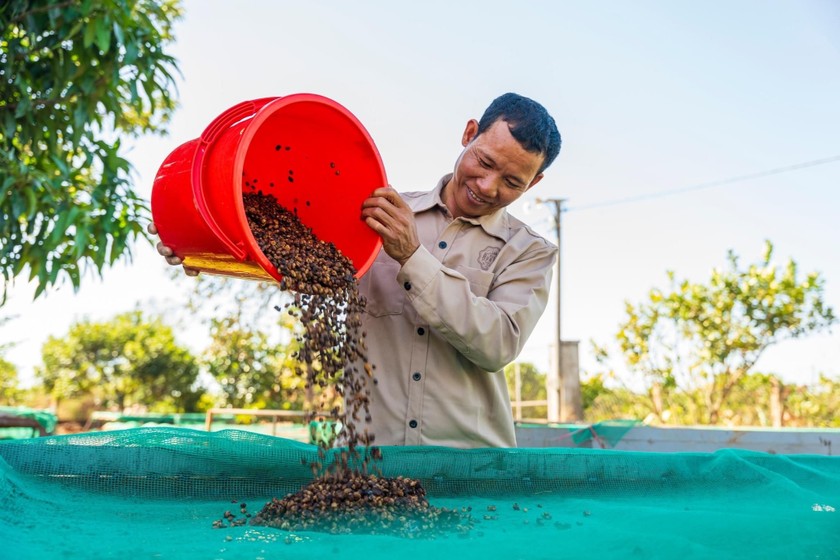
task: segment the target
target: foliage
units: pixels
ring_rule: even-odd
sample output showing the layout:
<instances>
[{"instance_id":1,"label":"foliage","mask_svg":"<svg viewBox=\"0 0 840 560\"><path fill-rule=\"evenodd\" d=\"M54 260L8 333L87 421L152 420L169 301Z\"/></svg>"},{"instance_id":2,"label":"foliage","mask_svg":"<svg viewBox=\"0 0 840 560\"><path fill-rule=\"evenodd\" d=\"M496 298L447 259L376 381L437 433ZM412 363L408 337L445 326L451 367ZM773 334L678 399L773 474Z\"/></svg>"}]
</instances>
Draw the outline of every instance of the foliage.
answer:
<instances>
[{"instance_id":1,"label":"foliage","mask_svg":"<svg viewBox=\"0 0 840 560\"><path fill-rule=\"evenodd\" d=\"M19 398L21 392L18 386L18 374L16 366L4 358L4 354L12 344L8 343L0 343L0 404L14 405ZM10 321L13 317L0 317L0 326Z\"/></svg>"},{"instance_id":2,"label":"foliage","mask_svg":"<svg viewBox=\"0 0 840 560\"><path fill-rule=\"evenodd\" d=\"M58 281L62 272L77 290L85 267L92 265L99 273L123 256L131 257L130 239L146 236L140 224L148 222L148 204L133 191L130 163L122 157L122 137L161 131L175 109L173 72L177 71L176 61L164 51L173 40L172 25L181 15L179 0L88 0L73 2L10 0L0 6L0 220L0 269L4 282L0 300L2 306L12 281L28 267L30 280L37 280L36 298Z\"/></svg>"},{"instance_id":3,"label":"foliage","mask_svg":"<svg viewBox=\"0 0 840 560\"><path fill-rule=\"evenodd\" d=\"M155 411L193 411L201 393L195 387L199 369L197 361L188 350L176 344L173 331L158 318L146 319L139 310L118 315L109 321L100 323L84 321L72 325L64 338L50 337L42 348L43 366L37 373L46 390L57 399L88 395L93 396L100 407L114 407L122 411L129 405L144 405Z\"/></svg>"},{"instance_id":4,"label":"foliage","mask_svg":"<svg viewBox=\"0 0 840 560\"><path fill-rule=\"evenodd\" d=\"M581 379L581 388L583 399L584 418L586 422L593 423L610 420L647 420L650 414L650 406L646 395L637 393L624 387L612 388L604 384L603 375L599 374L586 379Z\"/></svg>"},{"instance_id":5,"label":"foliage","mask_svg":"<svg viewBox=\"0 0 840 560\"><path fill-rule=\"evenodd\" d=\"M297 371L299 364L294 357L298 347L296 337L301 327L298 319L287 313L278 314L276 310L290 302L290 293L279 290L277 283L251 282L209 275L199 275L187 306L200 318L203 311L211 314L206 320L210 327L212 341L204 356L204 364L208 371L219 383L227 405L239 408L264 408L290 410L314 410L325 412L338 405L341 400L332 386L306 388L303 375Z\"/></svg>"},{"instance_id":6,"label":"foliage","mask_svg":"<svg viewBox=\"0 0 840 560\"><path fill-rule=\"evenodd\" d=\"M11 345L8 343L0 343L0 404L13 405L19 396L17 369L14 364L6 360L3 356ZM12 317L0 317L0 327L10 321Z\"/></svg>"},{"instance_id":7,"label":"foliage","mask_svg":"<svg viewBox=\"0 0 840 560\"><path fill-rule=\"evenodd\" d=\"M0 405L14 405L18 404L20 390L18 386L18 374L15 365L0 356Z\"/></svg>"},{"instance_id":8,"label":"foliage","mask_svg":"<svg viewBox=\"0 0 840 560\"><path fill-rule=\"evenodd\" d=\"M840 428L840 416L837 415L837 411L840 407L840 379L834 380L825 375L820 375L819 380L811 387L788 387L783 394L784 398L785 425L801 427L809 426L827 428Z\"/></svg>"},{"instance_id":9,"label":"foliage","mask_svg":"<svg viewBox=\"0 0 840 560\"><path fill-rule=\"evenodd\" d=\"M291 302L290 292L282 292L276 282L267 282L243 281L242 279L208 274L201 274L191 280L194 284L186 306L194 319L205 322L209 325L212 319L221 316L236 317L237 322L250 329L260 328L269 330L275 327L277 322L276 308ZM183 270L179 267L172 272L177 277L184 277Z\"/></svg>"},{"instance_id":10,"label":"foliage","mask_svg":"<svg viewBox=\"0 0 840 560\"><path fill-rule=\"evenodd\" d=\"M672 285L669 292L654 288L646 300L636 305L626 303L626 318L620 326L617 338L625 362L631 372L647 383L652 411L661 419L680 388L684 395L696 391L697 401L679 403L679 407L693 411L699 422L715 424L721 420L721 411L743 377L749 373L767 348L785 339L796 338L831 326L835 320L833 311L825 302L823 296L824 281L817 272L800 276L796 263L791 259L783 266L772 265L772 245L767 241L762 261L742 268L733 252L728 252L728 270L714 270L708 283L692 283L687 280L677 281L673 272L667 273Z\"/></svg>"},{"instance_id":11,"label":"foliage","mask_svg":"<svg viewBox=\"0 0 840 560\"><path fill-rule=\"evenodd\" d=\"M237 314L211 320L211 343L204 356L204 364L212 376L219 382L227 405L237 408L262 408L303 410L305 394L303 381L294 372L295 362L291 356L295 348L293 344L279 344L271 342L265 331L248 328Z\"/></svg>"},{"instance_id":12,"label":"foliage","mask_svg":"<svg viewBox=\"0 0 840 560\"><path fill-rule=\"evenodd\" d=\"M505 374L510 397L513 402L516 394L515 387L516 369L519 368L520 386L520 396L522 401L545 401L547 398L546 375L538 370L535 365L527 362L509 364L505 369ZM547 418L547 405L542 405L523 407L523 417L533 419L542 419Z\"/></svg>"},{"instance_id":13,"label":"foliage","mask_svg":"<svg viewBox=\"0 0 840 560\"><path fill-rule=\"evenodd\" d=\"M602 375L596 375L589 379L585 380L581 380L580 389L581 387L582 407L584 410L592 408L598 396L607 392L607 389Z\"/></svg>"},{"instance_id":14,"label":"foliage","mask_svg":"<svg viewBox=\"0 0 840 560\"><path fill-rule=\"evenodd\" d=\"M752 426L773 427L773 397L774 387L779 387L778 405L781 413L781 424L786 427L839 428L840 424L836 411L840 405L840 380L833 380L823 374L815 384L783 386L774 376L760 373L746 375L739 379L720 414L720 423L729 426ZM703 423L703 394L701 389L690 391L675 390L670 396L667 407L660 416L653 413L647 393L636 392L624 387L609 387L603 384L600 374L582 382L584 394L591 389L594 397L585 407L586 421L592 423L616 419L639 419L651 424L694 425Z\"/></svg>"}]
</instances>

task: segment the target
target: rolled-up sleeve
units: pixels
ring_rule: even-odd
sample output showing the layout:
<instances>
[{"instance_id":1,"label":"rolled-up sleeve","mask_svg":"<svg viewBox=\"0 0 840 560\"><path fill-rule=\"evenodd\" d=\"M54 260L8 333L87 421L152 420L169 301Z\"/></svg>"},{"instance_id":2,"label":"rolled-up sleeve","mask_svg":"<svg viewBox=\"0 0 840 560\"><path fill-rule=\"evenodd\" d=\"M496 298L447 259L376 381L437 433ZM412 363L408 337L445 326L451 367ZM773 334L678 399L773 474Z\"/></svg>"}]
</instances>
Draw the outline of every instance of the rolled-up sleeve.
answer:
<instances>
[{"instance_id":1,"label":"rolled-up sleeve","mask_svg":"<svg viewBox=\"0 0 840 560\"><path fill-rule=\"evenodd\" d=\"M490 372L501 370L519 354L536 325L547 304L554 262L557 256L557 249L543 239L523 230L505 244L497 258L504 262L497 263L488 286L476 286L474 281L455 268L449 268L423 246L402 266L397 278L401 284L409 283L412 287L407 296L419 315L467 359L483 370Z\"/></svg>"}]
</instances>

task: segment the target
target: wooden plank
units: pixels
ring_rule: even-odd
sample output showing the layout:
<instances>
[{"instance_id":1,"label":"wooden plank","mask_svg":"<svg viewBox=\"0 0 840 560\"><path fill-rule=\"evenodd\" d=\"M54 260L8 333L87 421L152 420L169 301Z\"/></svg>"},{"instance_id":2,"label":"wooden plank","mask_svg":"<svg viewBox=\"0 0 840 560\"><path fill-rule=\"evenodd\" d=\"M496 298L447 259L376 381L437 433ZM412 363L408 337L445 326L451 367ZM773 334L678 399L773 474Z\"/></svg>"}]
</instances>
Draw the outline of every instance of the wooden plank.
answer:
<instances>
[{"instance_id":1,"label":"wooden plank","mask_svg":"<svg viewBox=\"0 0 840 560\"><path fill-rule=\"evenodd\" d=\"M21 416L2 414L0 414L0 428L20 427L27 428L31 428L36 431L41 436L46 436L47 434L43 426L36 419Z\"/></svg>"},{"instance_id":2,"label":"wooden plank","mask_svg":"<svg viewBox=\"0 0 840 560\"><path fill-rule=\"evenodd\" d=\"M631 427L616 443L597 436L597 426L582 425L573 427L517 427L517 440L520 447L574 447L669 453L712 452L722 449L741 449L776 454L813 454L830 456L840 454L840 430L771 429L749 428L730 429L701 427L684 427L674 428L643 426ZM585 438L585 430L593 430L592 438Z\"/></svg>"}]
</instances>

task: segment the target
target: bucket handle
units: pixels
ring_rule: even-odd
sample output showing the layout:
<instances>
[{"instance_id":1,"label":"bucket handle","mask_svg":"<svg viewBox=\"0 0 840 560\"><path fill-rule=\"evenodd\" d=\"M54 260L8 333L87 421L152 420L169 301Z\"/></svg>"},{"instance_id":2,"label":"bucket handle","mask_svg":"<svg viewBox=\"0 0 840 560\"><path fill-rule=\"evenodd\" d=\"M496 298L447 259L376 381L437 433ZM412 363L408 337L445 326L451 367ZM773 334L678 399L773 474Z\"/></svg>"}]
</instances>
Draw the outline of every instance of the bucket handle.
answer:
<instances>
[{"instance_id":1,"label":"bucket handle","mask_svg":"<svg viewBox=\"0 0 840 560\"><path fill-rule=\"evenodd\" d=\"M245 101L230 108L214 119L205 129L201 135L201 143L212 143L220 133L227 129L232 125L246 117L252 116L255 112L254 103L251 101Z\"/></svg>"},{"instance_id":2,"label":"bucket handle","mask_svg":"<svg viewBox=\"0 0 840 560\"><path fill-rule=\"evenodd\" d=\"M235 124L246 118L252 117L264 106L278 97L269 97L255 100L245 101L233 106L214 119L205 129L202 133L194 154L192 165L192 181L194 200L207 225L216 236L228 249L232 256L241 262L248 256L243 243L236 243L223 231L209 211L200 188L200 182L205 154L210 144L222 133Z\"/></svg>"},{"instance_id":3,"label":"bucket handle","mask_svg":"<svg viewBox=\"0 0 840 560\"><path fill-rule=\"evenodd\" d=\"M214 141L218 135L234 124L248 117L253 117L263 106L277 97L270 97L242 102L230 108L214 119L205 129L200 136L203 143L210 143Z\"/></svg>"}]
</instances>

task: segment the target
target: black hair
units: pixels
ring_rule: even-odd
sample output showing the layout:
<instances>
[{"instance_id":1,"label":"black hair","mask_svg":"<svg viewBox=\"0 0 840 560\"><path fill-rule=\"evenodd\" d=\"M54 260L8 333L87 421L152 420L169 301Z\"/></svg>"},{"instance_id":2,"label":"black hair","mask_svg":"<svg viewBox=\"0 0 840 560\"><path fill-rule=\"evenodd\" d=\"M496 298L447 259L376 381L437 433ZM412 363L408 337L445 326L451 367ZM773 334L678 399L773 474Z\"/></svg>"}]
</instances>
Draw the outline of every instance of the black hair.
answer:
<instances>
[{"instance_id":1,"label":"black hair","mask_svg":"<svg viewBox=\"0 0 840 560\"><path fill-rule=\"evenodd\" d=\"M480 119L476 136L480 135L497 121L502 120L506 122L512 135L524 149L530 152L542 154L544 159L538 173L542 173L556 158L559 153L561 145L561 137L554 120L544 107L536 101L515 93L506 93L493 100Z\"/></svg>"}]
</instances>

